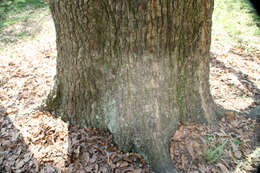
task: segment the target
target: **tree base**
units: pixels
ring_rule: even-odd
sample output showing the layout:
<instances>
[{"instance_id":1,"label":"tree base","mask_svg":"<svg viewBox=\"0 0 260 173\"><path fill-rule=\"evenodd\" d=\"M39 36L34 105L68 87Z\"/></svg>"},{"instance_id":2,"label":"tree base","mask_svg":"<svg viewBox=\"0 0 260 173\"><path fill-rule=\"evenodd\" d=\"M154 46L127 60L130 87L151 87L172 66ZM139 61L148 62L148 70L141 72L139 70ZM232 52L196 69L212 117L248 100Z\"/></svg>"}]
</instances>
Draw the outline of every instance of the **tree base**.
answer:
<instances>
[{"instance_id":1,"label":"tree base","mask_svg":"<svg viewBox=\"0 0 260 173\"><path fill-rule=\"evenodd\" d=\"M57 92L58 90L57 83L55 80L55 83L52 89L50 89L49 93L46 99L46 101L45 99L40 107L40 110L43 111L50 111L48 112L56 111L58 110L60 102L59 103L59 98L57 94L59 92Z\"/></svg>"}]
</instances>

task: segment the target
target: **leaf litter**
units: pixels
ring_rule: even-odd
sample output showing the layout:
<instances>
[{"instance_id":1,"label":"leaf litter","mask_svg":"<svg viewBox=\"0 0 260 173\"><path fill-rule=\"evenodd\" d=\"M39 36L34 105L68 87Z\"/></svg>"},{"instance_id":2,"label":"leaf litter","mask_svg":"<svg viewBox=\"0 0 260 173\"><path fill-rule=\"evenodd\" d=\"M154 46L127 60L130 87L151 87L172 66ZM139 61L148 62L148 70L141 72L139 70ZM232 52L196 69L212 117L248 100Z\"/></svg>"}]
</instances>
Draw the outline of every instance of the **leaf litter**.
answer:
<instances>
[{"instance_id":1,"label":"leaf litter","mask_svg":"<svg viewBox=\"0 0 260 173\"><path fill-rule=\"evenodd\" d=\"M177 168L185 172L214 172L218 173L229 172L246 172L254 170L256 165L260 163L260 155L254 157L255 160L254 165L247 160L255 149L254 139L253 139L255 132L255 121L247 118L244 116L236 114L232 112L227 112L222 120L216 125L212 126L208 126L196 123L189 123L186 125L180 125L178 129L171 139L170 150L170 154L172 159L176 165Z\"/></svg>"},{"instance_id":2,"label":"leaf litter","mask_svg":"<svg viewBox=\"0 0 260 173\"><path fill-rule=\"evenodd\" d=\"M121 153L113 142L111 134L107 132L72 126L47 112L38 112L37 109L45 98L53 84L56 62L55 58L56 54L54 27L50 15L42 19L41 33L35 38L16 42L4 48L0 53L0 124L1 128L0 135L0 172L42 172L46 173L59 172L129 172L137 173L152 172L140 155L133 153ZM258 106L260 101L254 98L259 93L260 83L260 60L259 55L248 55L238 48L233 48L217 40L213 40L210 77L211 91L215 101L224 107L233 111L226 112L225 116L216 126L207 126L195 123L181 124L171 139L169 148L171 157L177 169L185 173L200 172L226 172L243 173L253 170L260 161L260 153L259 148L255 149L254 138L253 140L256 121L233 112L234 111L246 113L248 108Z\"/></svg>"}]
</instances>

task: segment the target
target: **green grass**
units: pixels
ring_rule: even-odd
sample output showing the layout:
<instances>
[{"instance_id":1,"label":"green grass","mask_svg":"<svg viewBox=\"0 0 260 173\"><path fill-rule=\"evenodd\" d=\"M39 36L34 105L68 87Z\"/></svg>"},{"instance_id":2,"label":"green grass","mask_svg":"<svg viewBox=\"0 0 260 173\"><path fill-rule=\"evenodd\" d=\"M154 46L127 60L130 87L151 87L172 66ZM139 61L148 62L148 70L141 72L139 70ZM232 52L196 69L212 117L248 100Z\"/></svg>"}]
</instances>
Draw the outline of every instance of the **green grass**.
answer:
<instances>
[{"instance_id":1,"label":"green grass","mask_svg":"<svg viewBox=\"0 0 260 173\"><path fill-rule=\"evenodd\" d=\"M46 7L47 5L45 1L43 0L0 0L0 28L13 24L14 24L19 21L23 21L30 17L30 13L25 16L21 13L28 11L29 10L35 10L38 8Z\"/></svg>"},{"instance_id":2,"label":"green grass","mask_svg":"<svg viewBox=\"0 0 260 173\"><path fill-rule=\"evenodd\" d=\"M42 9L46 9L47 5L45 0L0 0L0 45L3 44L3 45L15 42L20 39L27 38L25 37L30 36L34 37L34 34L38 32L39 30L32 20L36 19L37 22L41 21L41 18L37 18L41 15L47 11L45 10L40 10Z\"/></svg>"},{"instance_id":3,"label":"green grass","mask_svg":"<svg viewBox=\"0 0 260 173\"><path fill-rule=\"evenodd\" d=\"M241 48L249 52L252 51L257 51L259 54L260 38L260 18L255 12L248 0L215 0L215 7L213 15L213 28L223 28L226 33L228 34L229 38L225 38L225 40L220 41L224 41L233 46Z\"/></svg>"},{"instance_id":4,"label":"green grass","mask_svg":"<svg viewBox=\"0 0 260 173\"><path fill-rule=\"evenodd\" d=\"M206 149L204 155L205 158L209 163L216 162L221 159L225 152L225 147L228 142L229 141L224 141L221 145L217 146L213 143L209 144Z\"/></svg>"},{"instance_id":5,"label":"green grass","mask_svg":"<svg viewBox=\"0 0 260 173\"><path fill-rule=\"evenodd\" d=\"M226 153L225 149L227 148L227 144L229 143L229 140L225 139L224 140L218 137L214 136L205 136L206 141L207 141L205 150L203 154L204 157L208 163L218 162L219 160L224 158ZM241 142L237 140L236 142Z\"/></svg>"}]
</instances>

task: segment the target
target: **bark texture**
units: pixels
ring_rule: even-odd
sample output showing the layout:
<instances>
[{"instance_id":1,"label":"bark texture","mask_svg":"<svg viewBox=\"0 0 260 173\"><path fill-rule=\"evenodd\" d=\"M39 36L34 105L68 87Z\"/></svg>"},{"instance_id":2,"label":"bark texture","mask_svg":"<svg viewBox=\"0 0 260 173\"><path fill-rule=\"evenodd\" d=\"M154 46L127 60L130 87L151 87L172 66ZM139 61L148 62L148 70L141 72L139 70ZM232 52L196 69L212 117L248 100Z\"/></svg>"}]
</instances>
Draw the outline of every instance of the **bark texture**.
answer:
<instances>
[{"instance_id":1,"label":"bark texture","mask_svg":"<svg viewBox=\"0 0 260 173\"><path fill-rule=\"evenodd\" d=\"M115 141L122 150L139 152L157 172L175 172L170 160L169 151L169 138L174 132L180 120L189 121L212 122L217 118L215 105L210 94L209 85L209 53L211 37L211 19L213 8L213 0L97 0L50 0L49 2L56 29L57 41L57 72L56 89L48 104L49 109L56 109L63 118L75 124L102 129L107 129L113 134Z\"/></svg>"}]
</instances>

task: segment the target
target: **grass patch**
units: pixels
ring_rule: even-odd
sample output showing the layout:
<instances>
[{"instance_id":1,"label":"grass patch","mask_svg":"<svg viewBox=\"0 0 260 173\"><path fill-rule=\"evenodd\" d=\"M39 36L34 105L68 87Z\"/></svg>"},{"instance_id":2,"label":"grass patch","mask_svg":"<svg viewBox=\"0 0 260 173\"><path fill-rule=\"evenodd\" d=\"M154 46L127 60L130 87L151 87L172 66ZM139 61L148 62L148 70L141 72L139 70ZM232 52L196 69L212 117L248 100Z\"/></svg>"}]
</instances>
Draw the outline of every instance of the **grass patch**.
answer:
<instances>
[{"instance_id":1,"label":"grass patch","mask_svg":"<svg viewBox=\"0 0 260 173\"><path fill-rule=\"evenodd\" d=\"M205 148L204 156L208 163L218 162L224 155L225 153L225 148L228 143L228 140L225 140L222 144L218 145L217 145L215 140L217 140L213 137L206 137L206 139L210 142L207 145L206 150Z\"/></svg>"},{"instance_id":2,"label":"grass patch","mask_svg":"<svg viewBox=\"0 0 260 173\"><path fill-rule=\"evenodd\" d=\"M3 45L15 42L20 39L23 39L29 36L35 37L34 36L34 34L38 32L40 30L37 25L42 19L43 18L42 16L46 15L50 12L47 9L47 5L45 1L43 0L0 0L0 45Z\"/></svg>"},{"instance_id":3,"label":"grass patch","mask_svg":"<svg viewBox=\"0 0 260 173\"><path fill-rule=\"evenodd\" d=\"M29 18L30 16L30 14L25 15L27 16L21 15L17 15L19 14L26 11L30 10L34 10L38 8L46 7L47 5L45 1L43 0L0 0L0 28L10 25L22 20L23 21Z\"/></svg>"},{"instance_id":4,"label":"grass patch","mask_svg":"<svg viewBox=\"0 0 260 173\"><path fill-rule=\"evenodd\" d=\"M241 48L249 52L254 51L260 53L260 24L260 17L256 13L249 1L245 0L215 0L215 6L213 16L213 28L223 28L226 33L228 34L229 38L225 38L225 40L221 40L233 46Z\"/></svg>"}]
</instances>

